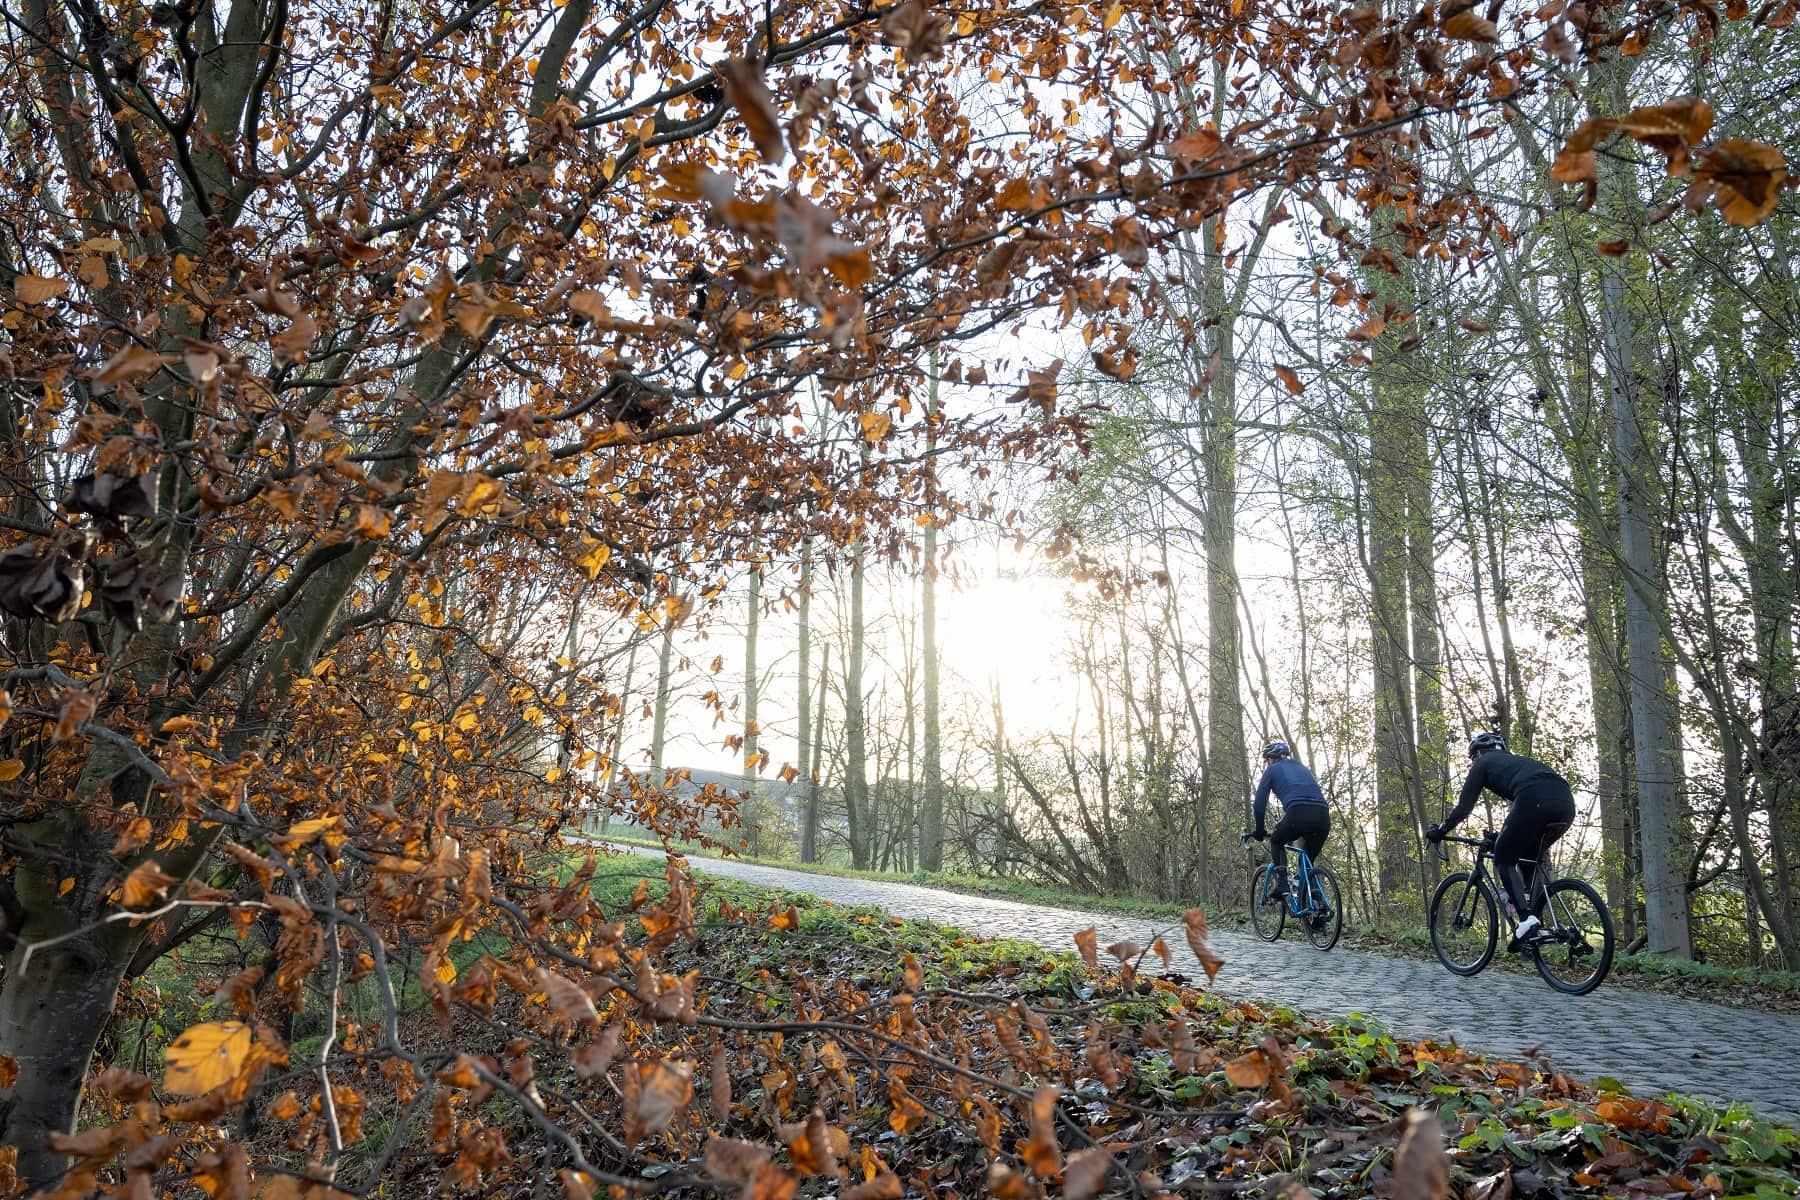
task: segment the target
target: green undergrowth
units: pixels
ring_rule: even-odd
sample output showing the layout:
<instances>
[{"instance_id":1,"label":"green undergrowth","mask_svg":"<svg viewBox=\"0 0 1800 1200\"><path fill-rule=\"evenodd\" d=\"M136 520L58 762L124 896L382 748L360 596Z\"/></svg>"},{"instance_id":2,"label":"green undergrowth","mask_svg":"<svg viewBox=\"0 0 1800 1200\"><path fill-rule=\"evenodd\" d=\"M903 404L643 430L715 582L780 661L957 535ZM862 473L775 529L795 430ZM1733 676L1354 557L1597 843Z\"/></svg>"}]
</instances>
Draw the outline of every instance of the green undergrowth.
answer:
<instances>
[{"instance_id":1,"label":"green undergrowth","mask_svg":"<svg viewBox=\"0 0 1800 1200\"><path fill-rule=\"evenodd\" d=\"M738 852L731 857L750 864L834 877L910 883L959 893L1088 912L1103 912L1129 916L1178 919L1189 905L1139 896L1101 896L1054 888L1011 877L985 877L949 872L887 872L756 857ZM1800 972L1772 971L1666 959L1658 955L1617 955L1611 977L1641 988L1713 1003L1781 1012L1800 1012ZM1428 960L1435 958L1427 930L1423 924L1379 927L1347 920L1343 944L1350 948ZM1248 915L1241 910L1207 908L1209 920L1217 927L1248 928ZM679 853L723 858L719 847L684 842L671 846ZM608 834L607 840L650 849L663 849L662 843L652 839ZM1529 962L1500 955L1491 968L1531 973Z\"/></svg>"},{"instance_id":2,"label":"green undergrowth","mask_svg":"<svg viewBox=\"0 0 1800 1200\"><path fill-rule=\"evenodd\" d=\"M1089 1063L1096 1020L1108 1024L1125 1055L1116 1076L1107 1083L1077 1071L1020 1085L1062 1084L1062 1122L1110 1147L1132 1172L1147 1172L1173 1193L1356 1198L1398 1195L1396 1151L1409 1109L1428 1110L1440 1121L1451 1170L1450 1194L1466 1198L1691 1195L1767 1200L1800 1192L1800 1141L1790 1126L1764 1120L1742 1105L1722 1107L1684 1096L1635 1097L1613 1080L1584 1085L1535 1062L1482 1058L1453 1045L1396 1039L1379 1022L1359 1015L1322 1023L1288 1009L1229 1001L1170 980L1097 974L1075 957L1016 940L976 938L950 927L703 874L697 874L695 934L664 952L666 970L702 963L714 989L736 987L750 1009L781 1020L834 980L878 1006L883 996L917 990L921 1004L968 1002L970 1039L980 1037L992 1004L1022 1002L1046 1016L1049 1033L1073 1063ZM890 1131L886 1107L878 1103L831 1118L846 1125L852 1143L877 1143L898 1172L907 1161L931 1165L912 1179L948 1183L986 1178L994 1152L950 1105L934 1109L922 1126ZM603 870L594 883L596 898L614 916L628 909L640 879L650 878L645 901L653 905L665 890L659 874ZM1180 1021L1193 1031L1197 1061L1182 1062L1157 1034ZM740 1099L753 1106L767 1099L754 1092Z\"/></svg>"}]
</instances>

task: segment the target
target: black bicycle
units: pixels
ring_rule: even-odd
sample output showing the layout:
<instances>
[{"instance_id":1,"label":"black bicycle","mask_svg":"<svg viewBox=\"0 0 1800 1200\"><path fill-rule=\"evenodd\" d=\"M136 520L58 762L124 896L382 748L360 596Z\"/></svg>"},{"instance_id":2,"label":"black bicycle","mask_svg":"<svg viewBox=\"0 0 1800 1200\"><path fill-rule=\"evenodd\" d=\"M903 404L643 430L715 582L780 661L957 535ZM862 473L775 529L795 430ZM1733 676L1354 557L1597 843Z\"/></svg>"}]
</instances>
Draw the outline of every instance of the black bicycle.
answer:
<instances>
[{"instance_id":1,"label":"black bicycle","mask_svg":"<svg viewBox=\"0 0 1800 1200\"><path fill-rule=\"evenodd\" d=\"M1530 910L1542 924L1521 944L1516 937L1517 922L1498 898L1502 894L1487 866L1498 835L1488 830L1481 839L1447 836L1441 840L1476 848L1474 868L1451 873L1438 885L1430 904L1429 916L1432 945L1443 966L1459 976L1473 976L1485 968L1494 957L1503 912L1512 945L1529 953L1542 979L1557 991L1582 996L1598 987L1611 968L1615 947L1614 923L1608 908L1592 886L1576 878L1551 879L1548 864L1522 859L1518 866L1530 876ZM1440 847L1438 853L1446 859L1449 855Z\"/></svg>"},{"instance_id":2,"label":"black bicycle","mask_svg":"<svg viewBox=\"0 0 1800 1200\"><path fill-rule=\"evenodd\" d=\"M1289 914L1302 923L1308 942L1322 951L1331 949L1340 938L1342 927L1342 909L1338 882L1329 868L1317 865L1300 845L1289 842L1284 849L1296 858L1285 890L1277 887L1272 862L1263 862L1253 873L1251 895L1251 922L1256 933L1263 941L1272 942L1279 939ZM1246 831L1240 841L1246 846L1253 836Z\"/></svg>"}]
</instances>

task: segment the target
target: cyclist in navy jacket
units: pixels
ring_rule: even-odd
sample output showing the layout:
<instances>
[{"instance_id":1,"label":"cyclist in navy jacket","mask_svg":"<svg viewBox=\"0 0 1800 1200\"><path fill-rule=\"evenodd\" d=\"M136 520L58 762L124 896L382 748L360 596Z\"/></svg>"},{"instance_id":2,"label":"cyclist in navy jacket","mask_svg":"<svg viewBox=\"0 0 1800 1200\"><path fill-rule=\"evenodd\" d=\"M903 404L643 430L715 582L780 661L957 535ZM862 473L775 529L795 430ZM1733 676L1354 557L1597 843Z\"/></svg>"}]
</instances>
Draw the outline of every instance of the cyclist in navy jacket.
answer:
<instances>
[{"instance_id":1,"label":"cyclist in navy jacket","mask_svg":"<svg viewBox=\"0 0 1800 1200\"><path fill-rule=\"evenodd\" d=\"M1258 841L1268 838L1278 890L1286 889L1286 866L1285 847L1292 842L1301 842L1310 858L1317 859L1330 831L1330 815L1328 805L1313 773L1291 757L1291 749L1285 741L1277 739L1265 746L1262 753L1266 766L1255 791L1253 806L1255 826L1253 835ZM1272 791L1282 803L1282 818L1271 833L1266 830L1265 819L1268 799Z\"/></svg>"},{"instance_id":2,"label":"cyclist in navy jacket","mask_svg":"<svg viewBox=\"0 0 1800 1200\"><path fill-rule=\"evenodd\" d=\"M1523 914L1514 933L1517 942L1526 942L1541 927L1537 916L1529 912L1526 886L1518 864L1523 857L1541 862L1549 847L1569 829L1575 818L1575 804L1568 782L1549 766L1537 760L1510 752L1502 735L1486 731L1473 739L1469 748L1471 766L1455 808L1441 822L1426 829L1425 838L1436 844L1469 814L1485 788L1512 803L1492 853L1514 915Z\"/></svg>"}]
</instances>

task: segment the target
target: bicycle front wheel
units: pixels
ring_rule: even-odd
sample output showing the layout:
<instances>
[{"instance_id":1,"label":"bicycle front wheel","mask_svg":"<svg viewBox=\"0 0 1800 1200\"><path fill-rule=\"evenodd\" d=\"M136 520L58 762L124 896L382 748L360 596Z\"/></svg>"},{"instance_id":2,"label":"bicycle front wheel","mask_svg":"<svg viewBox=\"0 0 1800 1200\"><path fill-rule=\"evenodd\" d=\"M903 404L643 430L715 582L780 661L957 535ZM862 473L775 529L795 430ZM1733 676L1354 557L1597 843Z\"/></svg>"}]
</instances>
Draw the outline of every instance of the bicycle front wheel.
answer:
<instances>
[{"instance_id":1,"label":"bicycle front wheel","mask_svg":"<svg viewBox=\"0 0 1800 1200\"><path fill-rule=\"evenodd\" d=\"M1274 942L1281 936L1287 913L1287 900L1284 892L1275 888L1271 877L1272 866L1264 864L1253 875L1250 904L1252 925L1258 937L1267 942Z\"/></svg>"},{"instance_id":2,"label":"bicycle front wheel","mask_svg":"<svg viewBox=\"0 0 1800 1200\"><path fill-rule=\"evenodd\" d=\"M1498 907L1490 886L1485 879L1476 880L1469 871L1458 871L1446 877L1435 891L1429 909L1430 934L1434 950L1445 968L1460 976L1474 976L1488 965L1496 949L1498 930Z\"/></svg>"},{"instance_id":3,"label":"bicycle front wheel","mask_svg":"<svg viewBox=\"0 0 1800 1200\"><path fill-rule=\"evenodd\" d=\"M1600 985L1608 973L1614 956L1615 938L1611 914L1594 888L1579 879L1561 879L1549 884L1540 917L1544 930L1530 951L1541 977L1554 989L1572 995L1584 995Z\"/></svg>"},{"instance_id":4,"label":"bicycle front wheel","mask_svg":"<svg viewBox=\"0 0 1800 1200\"><path fill-rule=\"evenodd\" d=\"M1313 869L1314 883L1311 910L1305 918L1308 942L1321 951L1332 949L1341 935L1343 920L1338 882L1330 869L1314 865Z\"/></svg>"}]
</instances>

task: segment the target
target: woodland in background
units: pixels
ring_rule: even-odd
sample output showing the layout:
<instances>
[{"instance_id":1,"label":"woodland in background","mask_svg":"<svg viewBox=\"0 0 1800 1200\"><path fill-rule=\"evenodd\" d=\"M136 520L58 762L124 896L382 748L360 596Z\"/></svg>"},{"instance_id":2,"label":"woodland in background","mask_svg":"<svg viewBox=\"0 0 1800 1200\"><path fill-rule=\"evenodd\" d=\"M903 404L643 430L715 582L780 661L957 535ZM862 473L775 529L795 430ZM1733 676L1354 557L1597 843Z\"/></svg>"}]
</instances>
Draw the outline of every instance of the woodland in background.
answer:
<instances>
[{"instance_id":1,"label":"woodland in background","mask_svg":"<svg viewBox=\"0 0 1800 1200\"><path fill-rule=\"evenodd\" d=\"M1800 465L1794 440L1800 293L1795 210L1774 192L1707 223L1674 219L1689 185L1672 135L1644 149L1563 150L1557 134L1614 119L1651 80L1673 91L1708 78L1707 98L1659 108L1654 120L1736 134L1795 120L1795 70L1779 51L1787 33L1744 25L1702 44L1643 45L1478 123L1425 119L1405 161L1408 181L1453 201L1482 236L1426 242L1406 227L1417 202L1360 214L1345 188L1271 187L1148 256L1143 268L1159 309L1132 334L1130 379L1067 367L1063 386L1092 412L1091 446L1030 496L1059 535L1138 586L1079 589L1070 644L1045 647L1081 695L1082 715L1063 733L1011 730L991 680L960 679L947 712L934 645L936 572L954 570L929 527L913 547L918 566L881 577L884 622L866 635L855 612L860 581L832 582L826 622L799 608L800 641L823 666L744 680L743 695L786 700L780 720L822 786L781 788L785 806L752 800L750 851L811 861L823 850L856 867L1017 874L1081 891L1240 904L1247 877L1239 844L1263 741L1284 736L1321 778L1338 811L1330 848L1366 921L1416 921L1439 871L1420 834L1453 804L1469 736L1489 728L1569 774L1587 816L1559 849L1559 866L1600 882L1630 947L1724 963L1800 968L1800 716L1794 623L1800 604ZM1177 125L1196 111L1158 97L1137 118ZM877 686L852 682L865 657L880 666Z\"/></svg>"},{"instance_id":2,"label":"woodland in background","mask_svg":"<svg viewBox=\"0 0 1800 1200\"><path fill-rule=\"evenodd\" d=\"M520 1179L573 1198L699 1188L780 1200L856 1153L859 1200L898 1197L906 1188L868 1143L977 1130L958 1186L1033 1196L1165 1195L1160 1163L1095 1152L1135 1110L1127 1027L1074 992L1053 1036L1031 998L823 975L761 1012L752 983L708 977L686 959L698 933L694 894L676 862L656 897L597 891L595 863L572 868L561 835L597 810L690 837L728 795L687 796L621 753L634 673L674 666L670 630L706 622L749 571L803 606L834 571L845 586L842 640L808 644L798 728L839 727L845 837L867 856L894 788L876 786L862 588L963 525L1042 533L1100 597L1090 681L1107 717L1096 742L1016 744L964 713L967 745L995 747L993 853L1129 883L1150 844L1206 894L1248 783L1252 724L1286 725L1335 786L1372 778L1372 865L1357 877L1366 903L1406 905L1431 758L1463 688L1490 661L1522 745L1587 736L1539 689L1542 662L1517 636L1510 650L1471 658L1446 635L1460 604L1493 606L1503 639L1555 604L1546 546L1579 550L1583 609L1563 610L1631 744L1599 749L1596 787L1611 778L1618 886L1642 891L1651 949L1689 947L1686 824L1703 848L1695 896L1744 882L1737 919L1791 954L1792 452L1772 434L1789 371L1788 87L1794 5L1573 4L1513 13L1466 0L1412 12L1277 2L673 6L473 0L441 9L332 0L0 0L0 1191L140 1197L193 1186L213 1197L372 1195L405 1178L472 1190ZM1243 687L1239 524L1271 511L1294 536L1350 551L1339 632L1367 623L1375 701L1357 733L1358 636L1299 643L1304 690ZM1192 1044L1186 1017L1154 1035L1171 1039L1176 1112L1260 1090L1259 1116L1301 1123L1316 1106L1276 1042L1237 1074ZM951 802L930 601L921 602L918 861L928 869L972 808ZM754 772L809 778L829 738L812 732L798 764L763 761L756 658L706 695ZM1171 556L1203 551L1207 636L1195 642L1155 590L1144 532L1167 528ZM1304 253L1312 317L1258 308L1264 244ZM1526 392L1493 391L1484 418L1461 366L1469 356L1532 366ZM1049 476L1058 528L1027 523L1001 494L998 475ZM1481 477L1454 458L1509 443L1539 470ZM1424 1195L1444 1195L1443 1139L1413 1135ZM1080 370L1045 363L1024 330L1081 338ZM799 934L794 909L721 910L725 924ZM1134 473L1174 446L1194 473ZM1113 476L1103 529L1081 490ZM1483 532L1458 574L1455 520ZM1676 764L1677 726L1714 758ZM1058 1108L1054 1081L1082 1082L1084 1107Z\"/></svg>"}]
</instances>

